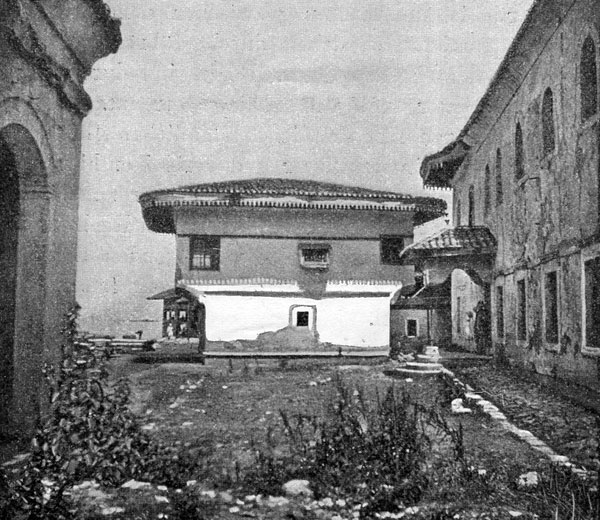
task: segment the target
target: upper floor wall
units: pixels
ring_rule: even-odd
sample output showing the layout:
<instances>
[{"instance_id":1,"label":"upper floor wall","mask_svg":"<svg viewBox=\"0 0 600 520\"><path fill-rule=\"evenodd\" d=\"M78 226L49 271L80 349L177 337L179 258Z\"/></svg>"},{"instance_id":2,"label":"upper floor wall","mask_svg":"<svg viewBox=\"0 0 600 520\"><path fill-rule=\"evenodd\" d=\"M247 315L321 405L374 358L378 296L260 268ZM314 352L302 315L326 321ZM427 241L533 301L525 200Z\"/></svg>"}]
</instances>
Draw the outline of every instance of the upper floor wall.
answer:
<instances>
[{"instance_id":1,"label":"upper floor wall","mask_svg":"<svg viewBox=\"0 0 600 520\"><path fill-rule=\"evenodd\" d=\"M600 0L579 0L574 3L531 64L523 81L483 138L474 144L453 180L455 225L487 225L498 240L497 270L509 270L520 264L539 261L558 252L591 239L598 233L600 209L598 183L599 155L599 116L598 71L600 67Z\"/></svg>"},{"instance_id":2,"label":"upper floor wall","mask_svg":"<svg viewBox=\"0 0 600 520\"><path fill-rule=\"evenodd\" d=\"M391 280L409 282L413 279L413 268L399 265L399 252L413 240L412 213L351 210L317 210L218 208L180 208L176 215L177 239L177 280L215 280L264 278L304 282L334 280Z\"/></svg>"}]
</instances>

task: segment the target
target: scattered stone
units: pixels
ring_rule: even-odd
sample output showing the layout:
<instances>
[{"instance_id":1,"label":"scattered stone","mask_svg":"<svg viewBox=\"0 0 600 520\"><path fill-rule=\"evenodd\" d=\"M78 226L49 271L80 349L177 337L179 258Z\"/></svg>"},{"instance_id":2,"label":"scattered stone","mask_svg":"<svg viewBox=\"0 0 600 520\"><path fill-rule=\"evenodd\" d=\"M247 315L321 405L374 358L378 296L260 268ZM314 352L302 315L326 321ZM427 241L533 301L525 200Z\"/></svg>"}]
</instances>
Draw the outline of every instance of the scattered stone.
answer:
<instances>
[{"instance_id":1,"label":"scattered stone","mask_svg":"<svg viewBox=\"0 0 600 520\"><path fill-rule=\"evenodd\" d=\"M151 484L148 482L137 481L133 479L128 481L121 486L123 488L135 490L146 488L150 488Z\"/></svg>"},{"instance_id":2,"label":"scattered stone","mask_svg":"<svg viewBox=\"0 0 600 520\"><path fill-rule=\"evenodd\" d=\"M234 498L230 493L226 492L219 492L219 494L218 495L220 500L225 503L230 503L234 501Z\"/></svg>"},{"instance_id":3,"label":"scattered stone","mask_svg":"<svg viewBox=\"0 0 600 520\"><path fill-rule=\"evenodd\" d=\"M472 413L472 409L464 407L463 400L460 398L455 398L451 403L451 409L452 413L459 414L463 414Z\"/></svg>"},{"instance_id":4,"label":"scattered stone","mask_svg":"<svg viewBox=\"0 0 600 520\"><path fill-rule=\"evenodd\" d=\"M195 424L191 421L187 421L181 424L182 427L190 427L194 425Z\"/></svg>"},{"instance_id":5,"label":"scattered stone","mask_svg":"<svg viewBox=\"0 0 600 520\"><path fill-rule=\"evenodd\" d=\"M215 499L216 497L217 496L215 491L211 490L202 490L200 494L211 499Z\"/></svg>"},{"instance_id":6,"label":"scattered stone","mask_svg":"<svg viewBox=\"0 0 600 520\"><path fill-rule=\"evenodd\" d=\"M330 497L326 497L326 498L319 500L318 503L319 506L324 507L330 508L333 507L334 503L332 499Z\"/></svg>"},{"instance_id":7,"label":"scattered stone","mask_svg":"<svg viewBox=\"0 0 600 520\"><path fill-rule=\"evenodd\" d=\"M308 480L295 479L287 482L282 486L283 490L287 496L299 496L312 497L313 493L309 486L310 484Z\"/></svg>"},{"instance_id":8,"label":"scattered stone","mask_svg":"<svg viewBox=\"0 0 600 520\"><path fill-rule=\"evenodd\" d=\"M101 514L104 516L108 516L125 512L125 509L121 507L114 506L112 507L105 507L101 509Z\"/></svg>"},{"instance_id":9,"label":"scattered stone","mask_svg":"<svg viewBox=\"0 0 600 520\"><path fill-rule=\"evenodd\" d=\"M287 506L290 502L287 498L283 497L277 497L269 496L265 504L269 507L280 507Z\"/></svg>"},{"instance_id":10,"label":"scattered stone","mask_svg":"<svg viewBox=\"0 0 600 520\"><path fill-rule=\"evenodd\" d=\"M141 429L145 431L149 431L155 429L156 425L155 423L151 423L141 426Z\"/></svg>"},{"instance_id":11,"label":"scattered stone","mask_svg":"<svg viewBox=\"0 0 600 520\"><path fill-rule=\"evenodd\" d=\"M197 480L188 480L186 483L186 487L190 487L195 485L197 484Z\"/></svg>"},{"instance_id":12,"label":"scattered stone","mask_svg":"<svg viewBox=\"0 0 600 520\"><path fill-rule=\"evenodd\" d=\"M229 510L230 513L238 513L240 512L240 508L237 506L232 506L234 507L230 507Z\"/></svg>"},{"instance_id":13,"label":"scattered stone","mask_svg":"<svg viewBox=\"0 0 600 520\"><path fill-rule=\"evenodd\" d=\"M167 497L160 495L155 495L154 497L157 503L169 503L169 501Z\"/></svg>"},{"instance_id":14,"label":"scattered stone","mask_svg":"<svg viewBox=\"0 0 600 520\"><path fill-rule=\"evenodd\" d=\"M515 518L523 516L524 514L523 512L517 511L509 510L508 513L511 517Z\"/></svg>"},{"instance_id":15,"label":"scattered stone","mask_svg":"<svg viewBox=\"0 0 600 520\"><path fill-rule=\"evenodd\" d=\"M79 491L91 488L95 489L100 487L99 483L93 480L89 480L91 481L84 481L77 485L74 485L72 488L73 491Z\"/></svg>"},{"instance_id":16,"label":"scattered stone","mask_svg":"<svg viewBox=\"0 0 600 520\"><path fill-rule=\"evenodd\" d=\"M159 485L158 487L157 485L157 490L161 491L166 492L168 491L168 487L163 485Z\"/></svg>"},{"instance_id":17,"label":"scattered stone","mask_svg":"<svg viewBox=\"0 0 600 520\"><path fill-rule=\"evenodd\" d=\"M522 489L526 488L530 488L538 486L539 482L539 475L536 471L532 471L521 475L520 476L517 482L517 486Z\"/></svg>"},{"instance_id":18,"label":"scattered stone","mask_svg":"<svg viewBox=\"0 0 600 520\"><path fill-rule=\"evenodd\" d=\"M339 499L335 501L336 506L341 507L341 508L346 507L346 500L342 499Z\"/></svg>"},{"instance_id":19,"label":"scattered stone","mask_svg":"<svg viewBox=\"0 0 600 520\"><path fill-rule=\"evenodd\" d=\"M244 501L247 502L252 502L256 501L257 497L256 495L247 495L244 497Z\"/></svg>"}]
</instances>

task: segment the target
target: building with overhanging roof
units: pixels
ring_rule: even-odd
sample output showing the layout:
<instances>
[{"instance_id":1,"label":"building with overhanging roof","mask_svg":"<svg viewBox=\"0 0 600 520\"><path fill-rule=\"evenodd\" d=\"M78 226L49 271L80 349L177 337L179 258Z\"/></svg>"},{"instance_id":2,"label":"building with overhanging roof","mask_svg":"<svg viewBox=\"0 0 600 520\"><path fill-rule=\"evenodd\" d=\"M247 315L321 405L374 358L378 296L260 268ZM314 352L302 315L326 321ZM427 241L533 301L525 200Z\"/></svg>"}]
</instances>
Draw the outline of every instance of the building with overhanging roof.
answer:
<instances>
[{"instance_id":1,"label":"building with overhanging roof","mask_svg":"<svg viewBox=\"0 0 600 520\"><path fill-rule=\"evenodd\" d=\"M145 193L139 197L144 219L151 231L176 234L176 261L175 286L152 298L165 300L163 333L205 335L207 339L216 341L253 340L259 335L284 329L313 338L316 342L343 345L382 347L389 345L390 299L414 273L412 268L399 265L400 252L413 240L413 226L444 215L447 206L443 200L308 180L262 178L258 179L210 183Z\"/></svg>"},{"instance_id":2,"label":"building with overhanging roof","mask_svg":"<svg viewBox=\"0 0 600 520\"><path fill-rule=\"evenodd\" d=\"M588 384L598 383L600 351L600 217L599 177L600 155L599 88L600 0L536 0L485 93L456 139L438 152L424 158L420 172L426 187L453 189L454 228L405 251L405 260L441 279L452 272L452 298L453 342L472 346L467 320L480 300L490 308L493 352L535 370ZM456 240L458 234L469 238Z\"/></svg>"},{"instance_id":3,"label":"building with overhanging roof","mask_svg":"<svg viewBox=\"0 0 600 520\"><path fill-rule=\"evenodd\" d=\"M107 6L100 0L2 0L0 4L0 388L0 442L13 436L20 437L31 432L48 403L42 370L44 363L59 363L64 339L61 333L66 315L75 303L75 284L81 136L82 121L93 105L83 86L95 63L101 58L117 51L121 42L120 23L111 16Z\"/></svg>"}]
</instances>

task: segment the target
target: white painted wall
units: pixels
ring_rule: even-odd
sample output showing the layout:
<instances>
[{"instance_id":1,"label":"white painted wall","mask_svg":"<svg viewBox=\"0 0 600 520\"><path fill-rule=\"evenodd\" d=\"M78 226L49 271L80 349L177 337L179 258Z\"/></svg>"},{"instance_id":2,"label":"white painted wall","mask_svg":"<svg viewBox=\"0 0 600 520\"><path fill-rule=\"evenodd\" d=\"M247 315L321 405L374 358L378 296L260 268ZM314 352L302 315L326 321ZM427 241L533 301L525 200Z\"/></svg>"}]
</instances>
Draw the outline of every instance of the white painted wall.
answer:
<instances>
[{"instance_id":1,"label":"white painted wall","mask_svg":"<svg viewBox=\"0 0 600 520\"><path fill-rule=\"evenodd\" d=\"M316 327L320 341L340 345L354 346L387 347L389 342L389 297L330 298L319 300L291 296L287 297L224 295L205 294L200 300L206 307L206 325L207 339L213 341L233 341L239 339L254 339L263 332L280 330L290 324L290 308L295 305L316 306Z\"/></svg>"}]
</instances>

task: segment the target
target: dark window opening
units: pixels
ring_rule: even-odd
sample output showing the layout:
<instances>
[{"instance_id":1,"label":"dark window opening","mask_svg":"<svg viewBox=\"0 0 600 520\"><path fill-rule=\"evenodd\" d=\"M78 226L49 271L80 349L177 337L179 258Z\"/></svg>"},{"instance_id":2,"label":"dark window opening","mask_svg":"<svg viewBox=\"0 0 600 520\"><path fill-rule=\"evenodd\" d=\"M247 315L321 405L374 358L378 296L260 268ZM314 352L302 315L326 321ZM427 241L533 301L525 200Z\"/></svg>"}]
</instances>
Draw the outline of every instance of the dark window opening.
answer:
<instances>
[{"instance_id":1,"label":"dark window opening","mask_svg":"<svg viewBox=\"0 0 600 520\"><path fill-rule=\"evenodd\" d=\"M406 335L409 337L417 337L418 333L418 323L416 319L407 319L406 322Z\"/></svg>"},{"instance_id":2,"label":"dark window opening","mask_svg":"<svg viewBox=\"0 0 600 520\"><path fill-rule=\"evenodd\" d=\"M490 186L491 180L490 181L491 174L490 169L488 164L485 168L484 185L484 212L486 216L488 215L490 206L491 194Z\"/></svg>"},{"instance_id":3,"label":"dark window opening","mask_svg":"<svg viewBox=\"0 0 600 520\"><path fill-rule=\"evenodd\" d=\"M308 268L318 268L322 269L327 268L329 264L330 246L325 244L305 244L300 246L300 261L302 266Z\"/></svg>"},{"instance_id":4,"label":"dark window opening","mask_svg":"<svg viewBox=\"0 0 600 520\"><path fill-rule=\"evenodd\" d=\"M503 201L503 193L502 170L502 154L500 149L497 149L496 154L496 162L495 166L496 180L496 205L500 205Z\"/></svg>"},{"instance_id":5,"label":"dark window opening","mask_svg":"<svg viewBox=\"0 0 600 520\"><path fill-rule=\"evenodd\" d=\"M396 236L385 236L381 238L380 244L381 264L396 265L401 263L400 256L404 248L405 241L404 237Z\"/></svg>"},{"instance_id":6,"label":"dark window opening","mask_svg":"<svg viewBox=\"0 0 600 520\"><path fill-rule=\"evenodd\" d=\"M460 226L461 224L461 204L460 200L457 200L456 205L456 214L455 218L456 226Z\"/></svg>"},{"instance_id":7,"label":"dark window opening","mask_svg":"<svg viewBox=\"0 0 600 520\"><path fill-rule=\"evenodd\" d=\"M462 312L461 297L457 297L457 301L456 320L457 318L456 329L457 333L459 336L462 332Z\"/></svg>"},{"instance_id":8,"label":"dark window opening","mask_svg":"<svg viewBox=\"0 0 600 520\"><path fill-rule=\"evenodd\" d=\"M586 323L585 332L585 346L591 348L600 348L600 256L591 260L586 261L584 265L585 269L585 318Z\"/></svg>"},{"instance_id":9,"label":"dark window opening","mask_svg":"<svg viewBox=\"0 0 600 520\"><path fill-rule=\"evenodd\" d=\"M588 36L584 42L581 53L580 72L581 119L585 121L597 113L598 107L598 102L597 98L598 94L597 74L596 51L594 40Z\"/></svg>"},{"instance_id":10,"label":"dark window opening","mask_svg":"<svg viewBox=\"0 0 600 520\"><path fill-rule=\"evenodd\" d=\"M524 166L524 151L523 136L522 129L520 123L517 123L515 131L515 178L520 179L525 175Z\"/></svg>"},{"instance_id":11,"label":"dark window opening","mask_svg":"<svg viewBox=\"0 0 600 520\"><path fill-rule=\"evenodd\" d=\"M475 222L475 208L474 191L474 187L472 184L469 189L468 200L469 205L468 210L468 223L469 227L473 227Z\"/></svg>"},{"instance_id":12,"label":"dark window opening","mask_svg":"<svg viewBox=\"0 0 600 520\"><path fill-rule=\"evenodd\" d=\"M527 340L527 321L526 317L527 311L526 286L525 280L519 280L517 283L517 340Z\"/></svg>"},{"instance_id":13,"label":"dark window opening","mask_svg":"<svg viewBox=\"0 0 600 520\"><path fill-rule=\"evenodd\" d=\"M504 302L503 287L496 287L496 330L498 338L504 338Z\"/></svg>"},{"instance_id":14,"label":"dark window opening","mask_svg":"<svg viewBox=\"0 0 600 520\"><path fill-rule=\"evenodd\" d=\"M556 271L545 274L545 285L544 289L545 293L545 336L546 342L556 344L558 343L558 288L558 281L557 272Z\"/></svg>"},{"instance_id":15,"label":"dark window opening","mask_svg":"<svg viewBox=\"0 0 600 520\"><path fill-rule=\"evenodd\" d=\"M553 94L551 89L547 88L543 96L542 109L542 128L543 154L546 155L552 153L555 149L555 133L554 110Z\"/></svg>"},{"instance_id":16,"label":"dark window opening","mask_svg":"<svg viewBox=\"0 0 600 520\"><path fill-rule=\"evenodd\" d=\"M219 269L220 255L220 237L202 236L192 236L190 239L190 270L207 270L218 271Z\"/></svg>"},{"instance_id":17,"label":"dark window opening","mask_svg":"<svg viewBox=\"0 0 600 520\"><path fill-rule=\"evenodd\" d=\"M298 311L296 315L296 326L299 327L308 327L309 325L309 312L307 311Z\"/></svg>"}]
</instances>

